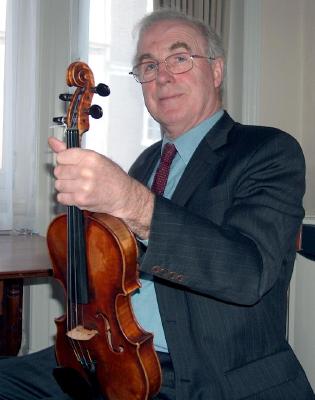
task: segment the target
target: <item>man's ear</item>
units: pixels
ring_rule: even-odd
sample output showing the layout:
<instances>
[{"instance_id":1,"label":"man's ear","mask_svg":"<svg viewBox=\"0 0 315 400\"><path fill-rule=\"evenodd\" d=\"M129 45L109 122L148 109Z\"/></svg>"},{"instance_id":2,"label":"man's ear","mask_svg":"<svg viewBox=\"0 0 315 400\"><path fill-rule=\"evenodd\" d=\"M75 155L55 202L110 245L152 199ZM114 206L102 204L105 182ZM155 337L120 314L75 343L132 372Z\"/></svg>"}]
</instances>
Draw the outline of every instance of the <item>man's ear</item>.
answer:
<instances>
[{"instance_id":1,"label":"man's ear","mask_svg":"<svg viewBox=\"0 0 315 400\"><path fill-rule=\"evenodd\" d=\"M221 85L223 81L224 73L224 60L221 58L216 58L216 59L211 61L211 65L213 73L214 82L214 86L218 89Z\"/></svg>"}]
</instances>

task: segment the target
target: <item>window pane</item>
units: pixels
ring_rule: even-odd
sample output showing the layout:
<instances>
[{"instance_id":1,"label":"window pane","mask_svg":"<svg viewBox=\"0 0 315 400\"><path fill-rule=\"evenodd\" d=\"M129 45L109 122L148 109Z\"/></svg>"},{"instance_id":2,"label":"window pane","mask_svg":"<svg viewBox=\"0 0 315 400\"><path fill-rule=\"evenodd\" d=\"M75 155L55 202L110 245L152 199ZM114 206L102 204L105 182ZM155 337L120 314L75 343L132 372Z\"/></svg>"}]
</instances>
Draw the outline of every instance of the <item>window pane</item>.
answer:
<instances>
[{"instance_id":1,"label":"window pane","mask_svg":"<svg viewBox=\"0 0 315 400\"><path fill-rule=\"evenodd\" d=\"M157 128L155 141L159 139L159 128L157 124L148 123L148 115L145 110L141 90L141 85L134 80L129 74L132 68L132 60L135 49L135 44L132 34L133 28L145 13L152 10L152 0L129 0L122 3L114 0L90 0L89 64L94 74L96 84L101 82L105 83L110 87L111 93L109 97L103 99L95 94L93 101L103 108L104 115L102 119L96 121L90 120L90 129L86 136L86 146L104 154L115 160L127 171L137 156L147 145L153 143L147 139L154 137L152 126ZM148 132L149 125L151 129L150 135Z\"/></svg>"}]
</instances>

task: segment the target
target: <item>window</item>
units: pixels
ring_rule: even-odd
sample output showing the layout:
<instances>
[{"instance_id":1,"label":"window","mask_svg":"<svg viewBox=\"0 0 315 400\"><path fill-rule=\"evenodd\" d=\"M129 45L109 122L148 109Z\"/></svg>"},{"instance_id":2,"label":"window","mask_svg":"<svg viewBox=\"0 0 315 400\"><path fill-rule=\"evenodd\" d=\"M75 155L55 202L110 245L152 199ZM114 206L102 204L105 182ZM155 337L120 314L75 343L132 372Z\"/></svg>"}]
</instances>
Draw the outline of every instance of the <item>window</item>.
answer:
<instances>
[{"instance_id":1,"label":"window","mask_svg":"<svg viewBox=\"0 0 315 400\"><path fill-rule=\"evenodd\" d=\"M141 143L144 147L148 147L157 141L161 139L161 134L160 125L150 116L149 112L145 109L143 113L143 122L142 139Z\"/></svg>"},{"instance_id":2,"label":"window","mask_svg":"<svg viewBox=\"0 0 315 400\"><path fill-rule=\"evenodd\" d=\"M4 87L4 66L5 44L5 32L6 10L6 0L0 0L0 170L2 167L2 159L3 145L2 147L3 141L3 99L4 95L3 91Z\"/></svg>"},{"instance_id":3,"label":"window","mask_svg":"<svg viewBox=\"0 0 315 400\"><path fill-rule=\"evenodd\" d=\"M159 125L148 115L143 102L141 91L141 87L129 74L136 43L132 37L132 33L135 23L146 13L153 10L153 0L131 0L123 3L112 0L90 0L89 57L88 63L94 74L96 84L105 83L110 87L111 95L103 99L96 94L92 100L103 108L103 117L99 120L90 121L90 129L86 136L86 146L106 155L118 162L127 171L131 164L142 150L150 144L160 139L160 132Z\"/></svg>"}]
</instances>

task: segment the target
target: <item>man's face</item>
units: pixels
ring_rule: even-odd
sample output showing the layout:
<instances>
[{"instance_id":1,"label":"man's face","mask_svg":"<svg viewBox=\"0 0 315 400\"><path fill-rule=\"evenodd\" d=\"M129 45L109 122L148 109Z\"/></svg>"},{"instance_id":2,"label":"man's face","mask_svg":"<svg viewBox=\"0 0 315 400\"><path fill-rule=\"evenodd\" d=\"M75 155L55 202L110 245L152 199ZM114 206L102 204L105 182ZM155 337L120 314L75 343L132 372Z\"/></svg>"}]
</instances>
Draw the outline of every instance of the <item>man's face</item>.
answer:
<instances>
[{"instance_id":1,"label":"man's face","mask_svg":"<svg viewBox=\"0 0 315 400\"><path fill-rule=\"evenodd\" d=\"M223 75L223 62L220 58L209 63L207 59L195 59L193 69L181 74L173 74L167 71L164 63L160 64L156 80L142 84L144 99L149 112L162 126L168 137L174 138L184 133L215 113L221 106L219 90ZM145 31L138 43L137 54L138 62L147 61L162 61L173 53L187 52L192 55L198 55L207 56L204 39L198 31L189 24L173 21L162 21L153 25Z\"/></svg>"}]
</instances>

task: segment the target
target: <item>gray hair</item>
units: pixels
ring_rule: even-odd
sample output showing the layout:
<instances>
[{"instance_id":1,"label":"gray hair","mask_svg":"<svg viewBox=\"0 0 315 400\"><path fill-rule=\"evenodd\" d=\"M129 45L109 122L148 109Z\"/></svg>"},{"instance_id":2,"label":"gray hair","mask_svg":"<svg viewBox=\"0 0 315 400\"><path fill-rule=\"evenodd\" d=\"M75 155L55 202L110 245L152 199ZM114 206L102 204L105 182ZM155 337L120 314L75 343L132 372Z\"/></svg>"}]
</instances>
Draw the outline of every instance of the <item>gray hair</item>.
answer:
<instances>
[{"instance_id":1,"label":"gray hair","mask_svg":"<svg viewBox=\"0 0 315 400\"><path fill-rule=\"evenodd\" d=\"M204 39L206 44L206 51L208 56L214 58L220 58L225 59L225 54L221 39L220 38L213 29L212 29L202 21L196 18L191 17L184 14L178 11L174 10L166 9L161 9L163 10L158 10L144 16L138 23L135 28L135 32L138 32L138 42L147 29L156 23L163 21L175 21L179 22L184 23L193 27L198 31ZM136 54L133 61L135 65L137 61L136 59L137 55Z\"/></svg>"}]
</instances>

